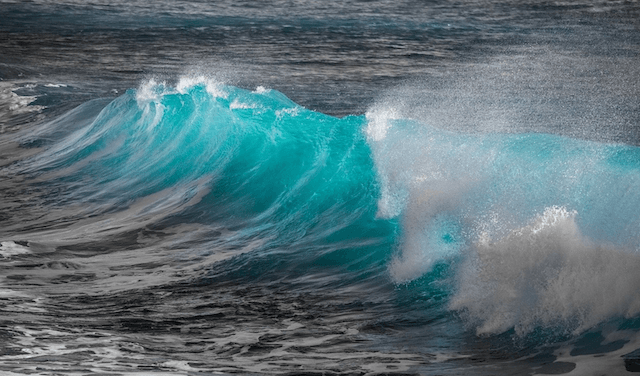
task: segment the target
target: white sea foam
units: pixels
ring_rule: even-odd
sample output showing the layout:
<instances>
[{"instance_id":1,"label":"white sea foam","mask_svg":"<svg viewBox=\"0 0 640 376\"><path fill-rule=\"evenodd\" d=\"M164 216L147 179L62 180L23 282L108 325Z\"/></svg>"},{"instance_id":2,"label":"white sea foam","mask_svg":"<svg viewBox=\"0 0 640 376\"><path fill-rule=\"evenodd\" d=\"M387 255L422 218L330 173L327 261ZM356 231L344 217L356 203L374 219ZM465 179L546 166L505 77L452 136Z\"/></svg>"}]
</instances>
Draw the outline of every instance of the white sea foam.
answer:
<instances>
[{"instance_id":1,"label":"white sea foam","mask_svg":"<svg viewBox=\"0 0 640 376\"><path fill-rule=\"evenodd\" d=\"M601 344L604 345L616 341L622 341L626 342L623 346L616 350L600 353L593 353L577 355L571 355L574 345L560 348L553 353L557 357L556 362L562 362L573 363L577 366L571 372L563 374L567 376L598 376L605 375L609 376L618 375L627 375L630 373L625 368L625 362L623 356L637 349L640 345L640 333L633 331L614 331L607 334Z\"/></svg>"},{"instance_id":2,"label":"white sea foam","mask_svg":"<svg viewBox=\"0 0 640 376\"><path fill-rule=\"evenodd\" d=\"M238 99L234 99L230 105L231 106L229 106L231 110L242 109L251 109L255 108L255 105L251 104L244 103L239 101Z\"/></svg>"},{"instance_id":3,"label":"white sea foam","mask_svg":"<svg viewBox=\"0 0 640 376\"><path fill-rule=\"evenodd\" d=\"M447 210L457 205L460 193L453 189L449 191L441 191L424 189L420 190L416 189L412 192L421 192L419 196L411 195L407 198L407 204L402 217L402 225L403 231L398 252L389 265L389 272L393 280L397 283L405 283L415 279L432 269L433 265L438 261L459 253L462 242L457 238L458 228L456 220L447 215Z\"/></svg>"},{"instance_id":4,"label":"white sea foam","mask_svg":"<svg viewBox=\"0 0 640 376\"><path fill-rule=\"evenodd\" d=\"M513 231L505 237L495 240L484 235L474 245L466 261L459 270L457 290L450 303L450 309L461 311L475 326L478 334L501 333L513 327L518 334L526 334L538 326L551 327L578 333L599 323L615 317L633 317L640 313L640 256L636 252L619 249L603 244L597 244L582 235L576 223L577 212L561 207L549 207L528 225Z\"/></svg>"},{"instance_id":5,"label":"white sea foam","mask_svg":"<svg viewBox=\"0 0 640 376\"><path fill-rule=\"evenodd\" d=\"M258 94L263 94L269 91L269 89L268 89L263 86L257 86L254 92Z\"/></svg>"},{"instance_id":6,"label":"white sea foam","mask_svg":"<svg viewBox=\"0 0 640 376\"><path fill-rule=\"evenodd\" d=\"M186 93L189 89L197 85L204 85L207 91L212 97L217 98L228 98L228 93L224 89L222 83L213 78L201 75L197 76L186 76L180 77L176 86L176 90L182 94Z\"/></svg>"},{"instance_id":7,"label":"white sea foam","mask_svg":"<svg viewBox=\"0 0 640 376\"><path fill-rule=\"evenodd\" d=\"M400 218L402 233L396 246L397 251L388 268L389 274L395 283L405 283L417 278L430 271L435 263L458 253L465 241L460 235L460 221L466 220L461 212L468 201L475 199L478 191L476 182L485 178L493 170L485 167L492 159L491 153L477 149L477 145L465 143L465 139L433 128L413 120L400 117L400 112L393 106L384 104L373 108L366 113L367 123L364 131L372 151L380 184L380 193L377 204L377 217L382 218Z\"/></svg>"},{"instance_id":8,"label":"white sea foam","mask_svg":"<svg viewBox=\"0 0 640 376\"><path fill-rule=\"evenodd\" d=\"M17 255L31 253L29 248L16 243L12 241L5 241L0 243L0 255L5 258L10 258Z\"/></svg>"},{"instance_id":9,"label":"white sea foam","mask_svg":"<svg viewBox=\"0 0 640 376\"><path fill-rule=\"evenodd\" d=\"M224 89L223 84L216 79L202 75L193 76L189 75L180 77L173 88L165 81L159 82L152 78L141 82L136 93L136 100L141 107L145 104L157 100L164 95L175 93L186 94L192 88L199 85L203 85L208 94L215 98L227 98L228 94Z\"/></svg>"},{"instance_id":10,"label":"white sea foam","mask_svg":"<svg viewBox=\"0 0 640 376\"><path fill-rule=\"evenodd\" d=\"M36 96L31 96L17 95L14 91L21 88L11 83L0 82L0 134L7 130L6 125L12 117L23 114L36 112L40 112L46 107L32 104L37 98ZM24 86L28 87L29 85Z\"/></svg>"},{"instance_id":11,"label":"white sea foam","mask_svg":"<svg viewBox=\"0 0 640 376\"><path fill-rule=\"evenodd\" d=\"M392 121L400 118L398 111L394 107L380 106L378 107L374 107L365 114L367 121L367 126L365 130L367 136L369 140L374 142L383 140L386 137L388 129L392 127Z\"/></svg>"},{"instance_id":12,"label":"white sea foam","mask_svg":"<svg viewBox=\"0 0 640 376\"><path fill-rule=\"evenodd\" d=\"M167 84L163 83L165 82L159 83L153 78L148 80L143 81L139 86L136 92L136 99L139 106L141 106L149 102L154 101L158 99L162 92L159 87L163 87Z\"/></svg>"},{"instance_id":13,"label":"white sea foam","mask_svg":"<svg viewBox=\"0 0 640 376\"><path fill-rule=\"evenodd\" d=\"M407 190L399 184L397 176L397 169L393 166L387 166L393 164L383 151L384 145L382 141L386 138L388 130L392 127L392 121L398 119L397 111L394 108L382 106L383 107L375 107L366 113L367 125L364 131L375 155L377 164L379 179L381 183L381 193L378 203L378 211L377 216L383 218L392 218L397 216L401 213L408 194Z\"/></svg>"},{"instance_id":14,"label":"white sea foam","mask_svg":"<svg viewBox=\"0 0 640 376\"><path fill-rule=\"evenodd\" d=\"M294 107L290 108L286 108L274 111L277 119L281 119L285 116L289 116L294 117L298 116L299 112L299 108L298 107Z\"/></svg>"}]
</instances>

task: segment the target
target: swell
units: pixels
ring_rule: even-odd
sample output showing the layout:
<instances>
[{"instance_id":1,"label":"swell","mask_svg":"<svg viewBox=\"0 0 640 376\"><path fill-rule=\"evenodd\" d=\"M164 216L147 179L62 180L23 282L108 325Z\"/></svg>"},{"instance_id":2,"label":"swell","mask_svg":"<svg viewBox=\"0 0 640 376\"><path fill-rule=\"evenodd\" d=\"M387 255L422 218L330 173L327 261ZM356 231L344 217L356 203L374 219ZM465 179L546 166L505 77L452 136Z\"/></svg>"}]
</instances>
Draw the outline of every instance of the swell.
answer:
<instances>
[{"instance_id":1,"label":"swell","mask_svg":"<svg viewBox=\"0 0 640 376\"><path fill-rule=\"evenodd\" d=\"M277 91L261 88L251 91L221 84L203 77L188 77L172 86L151 80L115 99L95 114L100 103L87 103L68 114L21 136L20 145L37 150L35 155L15 162L3 169L7 176L21 177L15 188L22 201L19 215L6 220L1 239L30 245L45 244L60 250L94 249L99 253L121 249L152 248L174 249L172 257L201 264L199 274L206 273L210 276L235 274L250 279L268 278L270 270L295 278L311 271L331 268L384 271L384 263L393 234L393 224L375 219L378 186L369 148L361 131L365 117L350 116L340 119L302 108ZM249 252L251 256L234 258L229 264L217 265L221 259ZM6 248L16 249L16 243L8 243Z\"/></svg>"},{"instance_id":2,"label":"swell","mask_svg":"<svg viewBox=\"0 0 640 376\"><path fill-rule=\"evenodd\" d=\"M18 215L2 217L1 251L5 258L32 252L68 252L85 256L119 252L123 260L108 265L109 271L140 267L157 271L167 266L197 285L227 280L272 283L287 281L301 286L334 287L366 283L365 295L385 290L383 300L393 301L393 282L401 309L450 310L459 312L480 333L500 333L514 328L523 335L543 326L578 332L619 317L636 318L640 312L640 281L633 271L640 267L637 208L640 203L640 149L633 146L581 140L540 133L452 133L400 115L392 108L374 106L366 115L335 118L300 107L277 91L261 88L249 91L199 77L183 79L173 86L151 80L108 103L90 101L68 114L20 135L21 146L33 149L25 157L2 167L2 175L10 178L2 189L15 199L4 206ZM171 283L170 279L144 271L151 284Z\"/></svg>"}]
</instances>

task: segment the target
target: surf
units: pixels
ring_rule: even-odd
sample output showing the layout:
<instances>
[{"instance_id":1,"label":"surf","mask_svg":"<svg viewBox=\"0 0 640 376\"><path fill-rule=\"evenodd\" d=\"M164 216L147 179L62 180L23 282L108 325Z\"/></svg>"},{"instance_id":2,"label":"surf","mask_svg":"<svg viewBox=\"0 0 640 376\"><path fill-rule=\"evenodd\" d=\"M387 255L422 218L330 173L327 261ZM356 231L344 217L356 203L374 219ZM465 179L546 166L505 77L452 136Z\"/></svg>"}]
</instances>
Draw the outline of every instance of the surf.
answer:
<instances>
[{"instance_id":1,"label":"surf","mask_svg":"<svg viewBox=\"0 0 640 376\"><path fill-rule=\"evenodd\" d=\"M142 233L151 228L181 234L177 227L196 226L198 234L174 242L169 248L178 249L184 258L223 251L228 257L239 256L251 248L253 257L238 258L241 264L226 269L204 262L205 275L236 273L235 269L249 270L269 259L267 268L282 273L299 264L300 274L312 269L355 267L358 271L382 267L388 244L394 236L394 225L375 217L378 186L369 148L362 132L364 116L333 117L298 106L280 92L262 87L249 90L227 85L203 76L187 76L171 84L151 79L111 101L95 114L100 103L88 102L64 116L24 132L19 141L24 148L38 149L36 154L11 164L5 169L25 177L27 182L40 187L30 201L34 215L5 227L4 233L13 233L11 239L36 244L44 242L60 247L81 243L98 243ZM40 208L47 206L47 215L40 215ZM246 274L259 278L258 271ZM138 246L149 246L142 239Z\"/></svg>"},{"instance_id":2,"label":"surf","mask_svg":"<svg viewBox=\"0 0 640 376\"><path fill-rule=\"evenodd\" d=\"M395 252L388 264L389 275L396 284L411 285L431 274L443 263L452 266L453 276L448 279L449 295L448 309L459 314L478 335L497 334L513 331L521 337L543 328L567 334L578 334L611 320L636 318L640 312L639 280L634 272L640 265L638 250L640 221L635 213L640 204L640 195L635 188L640 182L640 148L620 143L600 142L547 133L486 131L475 129L449 131L447 123L430 124L421 120L426 109L416 109L412 118L410 109L399 108L391 102L381 102L366 114L367 124L363 130L371 147L381 188L377 216L399 220L400 232L394 246Z\"/></svg>"},{"instance_id":3,"label":"surf","mask_svg":"<svg viewBox=\"0 0 640 376\"><path fill-rule=\"evenodd\" d=\"M32 250L58 248L138 237L126 249L147 248L156 243L142 234L164 230L163 256L195 264L191 279L211 282L230 278L248 282L266 279L286 280L306 286L315 274L319 286L366 286L391 300L392 291L410 291L406 305L413 306L424 293L434 298L436 312L456 313L479 334L498 334L513 330L523 336L540 328L556 328L565 333L579 333L619 317L631 319L639 314L638 280L633 272L639 265L636 209L640 196L634 189L640 182L640 152L638 146L586 140L545 133L466 132L437 127L385 103L373 105L365 115L336 118L300 106L278 91L258 86L254 90L235 87L204 76L188 76L171 83L152 79L110 101L90 101L61 117L22 132L20 145L37 151L2 168L7 173L19 174L36 187L30 201L33 216L5 226L1 249L6 258Z\"/></svg>"}]
</instances>

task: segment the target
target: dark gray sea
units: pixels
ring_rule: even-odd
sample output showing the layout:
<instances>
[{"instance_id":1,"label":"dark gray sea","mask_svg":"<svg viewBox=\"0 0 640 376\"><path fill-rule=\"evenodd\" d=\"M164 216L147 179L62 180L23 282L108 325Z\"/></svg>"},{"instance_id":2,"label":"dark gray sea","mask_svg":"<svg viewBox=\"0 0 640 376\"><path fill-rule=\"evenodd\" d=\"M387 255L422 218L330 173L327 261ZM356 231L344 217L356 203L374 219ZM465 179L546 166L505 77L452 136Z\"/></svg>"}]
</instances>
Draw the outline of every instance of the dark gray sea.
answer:
<instances>
[{"instance_id":1,"label":"dark gray sea","mask_svg":"<svg viewBox=\"0 0 640 376\"><path fill-rule=\"evenodd\" d=\"M367 0L337 1L296 0L282 1L0 0L0 375L627 375L640 369L640 1Z\"/></svg>"}]
</instances>

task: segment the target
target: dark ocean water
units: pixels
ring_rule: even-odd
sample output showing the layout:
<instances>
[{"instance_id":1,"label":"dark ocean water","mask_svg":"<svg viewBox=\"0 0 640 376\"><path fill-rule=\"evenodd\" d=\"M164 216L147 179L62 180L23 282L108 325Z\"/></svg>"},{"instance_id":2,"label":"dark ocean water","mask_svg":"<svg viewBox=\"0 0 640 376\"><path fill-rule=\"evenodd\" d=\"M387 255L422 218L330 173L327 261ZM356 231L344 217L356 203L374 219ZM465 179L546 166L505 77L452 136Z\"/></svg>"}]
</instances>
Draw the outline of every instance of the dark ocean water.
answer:
<instances>
[{"instance_id":1,"label":"dark ocean water","mask_svg":"<svg viewBox=\"0 0 640 376\"><path fill-rule=\"evenodd\" d=\"M264 1L38 1L0 1L0 375L212 375L216 374L287 375L620 375L640 371L640 3L634 1Z\"/></svg>"}]
</instances>

